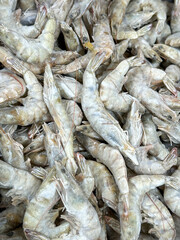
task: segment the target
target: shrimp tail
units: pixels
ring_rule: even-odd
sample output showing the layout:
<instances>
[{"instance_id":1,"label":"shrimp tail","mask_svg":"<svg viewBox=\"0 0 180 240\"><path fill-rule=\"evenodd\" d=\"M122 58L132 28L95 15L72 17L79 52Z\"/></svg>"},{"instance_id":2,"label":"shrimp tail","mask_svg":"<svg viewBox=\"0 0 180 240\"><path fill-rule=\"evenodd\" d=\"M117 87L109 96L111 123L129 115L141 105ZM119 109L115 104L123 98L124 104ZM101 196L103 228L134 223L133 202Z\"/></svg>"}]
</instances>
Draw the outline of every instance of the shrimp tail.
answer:
<instances>
[{"instance_id":1,"label":"shrimp tail","mask_svg":"<svg viewBox=\"0 0 180 240\"><path fill-rule=\"evenodd\" d=\"M141 28L137 31L137 33L139 37L144 35L152 28L152 24L149 24Z\"/></svg>"},{"instance_id":2,"label":"shrimp tail","mask_svg":"<svg viewBox=\"0 0 180 240\"><path fill-rule=\"evenodd\" d=\"M44 180L46 177L48 173L44 168L40 167L33 167L32 172L31 170L31 174L40 179Z\"/></svg>"},{"instance_id":3,"label":"shrimp tail","mask_svg":"<svg viewBox=\"0 0 180 240\"><path fill-rule=\"evenodd\" d=\"M166 157L163 162L163 167L167 170L168 170L173 166L177 164L177 148L173 148L171 151Z\"/></svg>"},{"instance_id":4,"label":"shrimp tail","mask_svg":"<svg viewBox=\"0 0 180 240\"><path fill-rule=\"evenodd\" d=\"M106 53L104 52L98 52L90 61L87 67L87 70L90 70L94 72L97 70L102 63L105 57Z\"/></svg>"},{"instance_id":5,"label":"shrimp tail","mask_svg":"<svg viewBox=\"0 0 180 240\"><path fill-rule=\"evenodd\" d=\"M175 177L168 176L167 178L166 176L166 185L170 186L175 189L178 190L180 189L180 179Z\"/></svg>"}]
</instances>

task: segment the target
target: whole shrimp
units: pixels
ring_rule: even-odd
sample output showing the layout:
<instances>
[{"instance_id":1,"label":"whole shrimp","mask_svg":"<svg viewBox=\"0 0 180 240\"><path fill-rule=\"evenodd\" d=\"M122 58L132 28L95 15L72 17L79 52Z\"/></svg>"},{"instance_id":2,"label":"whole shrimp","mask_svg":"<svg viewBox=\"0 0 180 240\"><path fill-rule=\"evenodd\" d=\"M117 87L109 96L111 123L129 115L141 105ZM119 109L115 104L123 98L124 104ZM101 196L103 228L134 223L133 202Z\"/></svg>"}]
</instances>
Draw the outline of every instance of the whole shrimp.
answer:
<instances>
[{"instance_id":1,"label":"whole shrimp","mask_svg":"<svg viewBox=\"0 0 180 240\"><path fill-rule=\"evenodd\" d=\"M24 201L28 202L34 195L39 187L41 183L42 182L28 172L20 169L15 168L8 164L2 161L0 161L0 172L1 170L0 179L0 187L6 189L11 189L5 194L8 196L12 197L12 205L16 205Z\"/></svg>"},{"instance_id":2,"label":"whole shrimp","mask_svg":"<svg viewBox=\"0 0 180 240\"><path fill-rule=\"evenodd\" d=\"M23 146L12 138L12 136L8 133L6 133L0 126L0 150L5 162L6 162L14 167L25 170L28 170L28 168L25 163L24 160L23 150Z\"/></svg>"},{"instance_id":3,"label":"whole shrimp","mask_svg":"<svg viewBox=\"0 0 180 240\"><path fill-rule=\"evenodd\" d=\"M44 94L44 100L58 128L64 150L67 156L67 165L68 170L74 173L76 172L77 168L77 166L74 159L73 152L73 127L70 121L64 106L62 103L61 97L60 93L57 88L51 71L50 65L48 64L45 69L44 84L44 91L43 96Z\"/></svg>"},{"instance_id":4,"label":"whole shrimp","mask_svg":"<svg viewBox=\"0 0 180 240\"><path fill-rule=\"evenodd\" d=\"M142 120L144 132L143 140L142 138L143 145L151 145L153 146L149 149L149 153L154 156L160 160L163 160L169 153L168 149L165 146L160 140L158 134L158 133L156 130L156 126L152 120L152 118L150 114L145 114L144 116L143 114Z\"/></svg>"},{"instance_id":5,"label":"whole shrimp","mask_svg":"<svg viewBox=\"0 0 180 240\"><path fill-rule=\"evenodd\" d=\"M23 96L26 90L26 86L22 78L21 78L15 74L14 74L11 72L4 69L0 71L0 103L11 100L21 98L19 97Z\"/></svg>"},{"instance_id":6,"label":"whole shrimp","mask_svg":"<svg viewBox=\"0 0 180 240\"><path fill-rule=\"evenodd\" d=\"M166 187L164 191L164 199L166 204L170 210L178 216L180 217L180 208L179 204L180 194L180 190L176 190L170 187ZM177 170L172 174L172 176L177 178L180 179L180 165Z\"/></svg>"},{"instance_id":7,"label":"whole shrimp","mask_svg":"<svg viewBox=\"0 0 180 240\"><path fill-rule=\"evenodd\" d=\"M169 108L164 102L160 95L157 92L150 88L151 87L160 83L164 82L167 86L168 87L174 91L174 87L170 80L168 78L165 72L159 69L150 67L151 66L146 65L145 66L133 68L127 74L128 78L127 83L126 81L125 86L129 93L136 98L151 112L158 117L164 120L168 121L172 119L173 121L177 121L177 117L176 113Z\"/></svg>"},{"instance_id":8,"label":"whole shrimp","mask_svg":"<svg viewBox=\"0 0 180 240\"><path fill-rule=\"evenodd\" d=\"M105 53L100 53L93 57L90 61L83 76L83 85L81 101L82 108L89 122L94 130L107 142L112 146L118 148L122 154L128 157L136 164L138 164L135 153L135 149L131 146L128 140L127 136L120 126L118 122L110 115L104 107L99 97L98 91L96 86L97 80L95 74L95 72L103 61Z\"/></svg>"},{"instance_id":9,"label":"whole shrimp","mask_svg":"<svg viewBox=\"0 0 180 240\"><path fill-rule=\"evenodd\" d=\"M175 148L172 149L170 153L166 156L164 160L162 161L157 160L156 158L151 156L147 156L147 152L151 146L144 146L146 147L142 147L136 148L136 153L139 164L140 165L135 166L129 161L127 160L126 162L128 167L138 174L148 174L146 175L153 174L164 174L173 166L177 164L177 149Z\"/></svg>"},{"instance_id":10,"label":"whole shrimp","mask_svg":"<svg viewBox=\"0 0 180 240\"><path fill-rule=\"evenodd\" d=\"M166 5L160 0L134 0L132 1L131 1L127 8L127 13L134 11L137 12L143 10L149 10L156 12L157 22L156 30L159 35L162 31L164 27L165 22L167 17L167 12ZM158 6L158 10L157 12L157 8Z\"/></svg>"},{"instance_id":11,"label":"whole shrimp","mask_svg":"<svg viewBox=\"0 0 180 240\"><path fill-rule=\"evenodd\" d=\"M54 222L56 218L57 218L59 214L59 210L58 209L54 210L52 210L52 208L56 203L59 199L59 197L57 191L56 182L55 180L56 172L55 168L52 168L45 178L40 187L33 198L31 200L27 206L24 217L23 224L24 231L27 236L29 231L36 231L42 234L51 239L58 237L62 234L66 232L68 233L69 231L69 223L65 222L64 222L58 226L55 226Z\"/></svg>"},{"instance_id":12,"label":"whole shrimp","mask_svg":"<svg viewBox=\"0 0 180 240\"><path fill-rule=\"evenodd\" d=\"M117 34L117 30L123 19L124 15L126 11L127 5L128 5L130 0L113 0L110 5L108 11L108 12L110 19L111 27L113 36L116 36Z\"/></svg>"},{"instance_id":13,"label":"whole shrimp","mask_svg":"<svg viewBox=\"0 0 180 240\"><path fill-rule=\"evenodd\" d=\"M143 200L141 207L143 214L143 222L146 223L153 225L153 228L152 228L147 232L153 234L159 238L157 239L164 240L174 240L176 235L175 225L172 217L169 211L165 205L150 191L151 192L146 193Z\"/></svg>"},{"instance_id":14,"label":"whole shrimp","mask_svg":"<svg viewBox=\"0 0 180 240\"><path fill-rule=\"evenodd\" d=\"M124 126L124 129L128 131L129 140L133 147L139 147L142 141L143 133L143 125L141 120L141 116L139 112L139 107L137 103L137 102L134 101L131 106L131 109L127 116L126 122Z\"/></svg>"},{"instance_id":15,"label":"whole shrimp","mask_svg":"<svg viewBox=\"0 0 180 240\"><path fill-rule=\"evenodd\" d=\"M101 100L107 109L110 110L117 112L125 112L129 111L130 108L132 103L135 98L126 93L120 93L124 84L127 80L128 79L124 76L128 71L130 67L141 65L144 61L142 59L138 59L135 57L131 57L131 58L121 61L118 65L113 71L109 73L101 83L100 88L100 96ZM141 104L141 111L143 111L143 107Z\"/></svg>"},{"instance_id":16,"label":"whole shrimp","mask_svg":"<svg viewBox=\"0 0 180 240\"><path fill-rule=\"evenodd\" d=\"M34 74L27 69L21 65L18 59L8 59L8 65L10 66L18 72L23 75L28 91L28 96L22 99L21 99L23 106L18 106L6 108L1 109L0 114L0 123L3 124L16 124L24 126L40 121L45 121L49 119L50 117L48 113L48 111L45 104L43 100L43 95L42 91L43 89L41 85L38 81Z\"/></svg>"},{"instance_id":17,"label":"whole shrimp","mask_svg":"<svg viewBox=\"0 0 180 240\"><path fill-rule=\"evenodd\" d=\"M120 197L119 201L122 201L124 215L128 215L129 201L129 196L128 198L129 190L127 178L127 173L125 163L123 158L118 150L109 146L109 145L105 144L93 139L78 132L75 135L78 140L86 149L93 157L97 159L97 161L105 165L111 172L119 189L120 193Z\"/></svg>"},{"instance_id":18,"label":"whole shrimp","mask_svg":"<svg viewBox=\"0 0 180 240\"><path fill-rule=\"evenodd\" d=\"M60 195L64 205L66 207L67 213L70 215L65 215L64 218L72 223L73 228L76 228L77 232L78 230L78 234L74 236L73 231L73 229L69 235L64 238L65 239L80 239L97 240L100 234L101 230L100 224L97 213L86 197L81 189L73 177L66 169L61 163L56 163L57 175L57 182L58 192Z\"/></svg>"},{"instance_id":19,"label":"whole shrimp","mask_svg":"<svg viewBox=\"0 0 180 240\"><path fill-rule=\"evenodd\" d=\"M121 226L121 239L124 240L137 240L140 234L142 218L140 209L145 193L155 188L164 184L169 185L177 189L180 187L180 182L176 178L168 176L160 175L137 175L139 176L132 177L129 181L129 198L130 204L128 219L124 219L121 212L120 218Z\"/></svg>"},{"instance_id":20,"label":"whole shrimp","mask_svg":"<svg viewBox=\"0 0 180 240\"><path fill-rule=\"evenodd\" d=\"M47 22L42 32L38 37L37 39L28 39L18 33L14 31L9 29L3 25L1 23L0 28L0 39L11 51L17 55L17 57L29 63L42 63L49 57L53 50L54 46L54 35L56 24L54 17L50 17Z\"/></svg>"}]
</instances>

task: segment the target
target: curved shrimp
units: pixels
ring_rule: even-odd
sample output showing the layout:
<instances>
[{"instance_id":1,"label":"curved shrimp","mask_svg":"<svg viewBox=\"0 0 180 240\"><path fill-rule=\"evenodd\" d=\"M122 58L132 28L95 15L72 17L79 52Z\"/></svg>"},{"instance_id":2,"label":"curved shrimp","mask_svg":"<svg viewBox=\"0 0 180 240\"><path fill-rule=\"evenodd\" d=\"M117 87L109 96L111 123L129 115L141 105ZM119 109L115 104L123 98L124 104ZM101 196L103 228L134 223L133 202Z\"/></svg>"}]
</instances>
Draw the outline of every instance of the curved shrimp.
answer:
<instances>
[{"instance_id":1,"label":"curved shrimp","mask_svg":"<svg viewBox=\"0 0 180 240\"><path fill-rule=\"evenodd\" d=\"M26 86L22 78L21 78L15 74L12 73L3 69L3 70L0 71L0 104L6 101L7 101L20 98L22 96L23 96L26 90Z\"/></svg>"},{"instance_id":2,"label":"curved shrimp","mask_svg":"<svg viewBox=\"0 0 180 240\"><path fill-rule=\"evenodd\" d=\"M0 172L1 170L0 179L0 187L6 189L10 189L6 194L6 196L12 197L12 205L16 205L24 201L28 202L34 195L39 187L41 183L42 182L28 172L20 169L15 168L8 164L2 161L0 161Z\"/></svg>"},{"instance_id":3,"label":"curved shrimp","mask_svg":"<svg viewBox=\"0 0 180 240\"><path fill-rule=\"evenodd\" d=\"M0 28L0 40L10 49L17 55L17 57L29 63L42 63L49 57L53 50L54 46L54 35L56 24L55 19L51 17L50 17L47 22L41 34L42 35L39 35L37 39L28 39L16 32L12 30L10 30L3 25L1 23Z\"/></svg>"},{"instance_id":4,"label":"curved shrimp","mask_svg":"<svg viewBox=\"0 0 180 240\"><path fill-rule=\"evenodd\" d=\"M177 114L166 105L161 97L157 92L150 88L151 87L158 84L163 82L168 81L167 86L171 88L172 87L174 88L173 84L169 81L165 72L159 69L150 67L151 66L146 65L142 67L137 67L130 70L127 75L128 76L128 80L125 84L125 86L129 93L136 98L151 112L158 117L164 120L169 121L171 118L173 121L177 121Z\"/></svg>"},{"instance_id":5,"label":"curved shrimp","mask_svg":"<svg viewBox=\"0 0 180 240\"><path fill-rule=\"evenodd\" d=\"M24 106L19 106L1 109L0 114L0 123L3 124L16 124L24 126L40 121L45 121L49 119L50 117L48 113L48 111L45 104L43 100L43 92L42 94L43 89L41 85L38 81L34 74L20 64L20 62L16 59L9 59L8 62L9 65L18 72L23 75L28 91L28 96L21 100Z\"/></svg>"},{"instance_id":6,"label":"curved shrimp","mask_svg":"<svg viewBox=\"0 0 180 240\"><path fill-rule=\"evenodd\" d=\"M131 57L131 58L121 61L118 65L113 71L109 73L101 83L100 88L100 97L103 103L107 109L117 112L128 112L133 101L133 97L126 93L120 93L124 84L127 80L128 79L124 76L128 71L130 67L136 66L140 66L143 62L144 61L135 57ZM141 110L143 111L143 106L141 106Z\"/></svg>"},{"instance_id":7,"label":"curved shrimp","mask_svg":"<svg viewBox=\"0 0 180 240\"><path fill-rule=\"evenodd\" d=\"M58 196L56 184L57 184L55 180L56 172L55 168L52 168L46 177L37 191L35 195L31 200L27 206L24 217L23 224L24 231L27 236L29 231L36 231L42 234L51 239L58 237L60 237L61 234L70 232L69 231L69 223L65 222L56 227L54 223L55 219L57 218L59 214L59 210L58 209L54 210L52 210L52 208L56 203L59 199L59 196Z\"/></svg>"},{"instance_id":8,"label":"curved shrimp","mask_svg":"<svg viewBox=\"0 0 180 240\"><path fill-rule=\"evenodd\" d=\"M58 128L61 140L63 147L68 159L69 159L66 166L67 166L68 170L74 173L76 172L77 168L77 166L74 159L73 152L73 127L72 125L62 102L60 93L57 88L49 65L47 65L45 69L44 82L44 91L43 96L44 94L44 100Z\"/></svg>"},{"instance_id":9,"label":"curved shrimp","mask_svg":"<svg viewBox=\"0 0 180 240\"><path fill-rule=\"evenodd\" d=\"M99 97L98 91L96 86L97 80L95 74L95 72L102 62L105 54L101 53L96 55L89 63L83 76L83 85L81 101L82 108L89 122L95 131L107 142L112 146L118 148L122 154L128 157L136 164L138 164L135 153L135 149L131 146L128 140L127 136L120 126L118 122L110 115L104 107ZM106 127L103 126L106 125ZM103 127L103 132L102 130Z\"/></svg>"},{"instance_id":10,"label":"curved shrimp","mask_svg":"<svg viewBox=\"0 0 180 240\"><path fill-rule=\"evenodd\" d=\"M124 160L119 151L118 150L113 148L108 145L95 140L82 134L78 132L77 131L76 136L77 140L81 143L92 156L97 159L97 161L105 165L111 172L119 189L120 193L120 199L118 200L122 201L122 203L124 210L124 215L128 215L129 201L129 196L128 198L129 190L127 178L127 172Z\"/></svg>"},{"instance_id":11,"label":"curved shrimp","mask_svg":"<svg viewBox=\"0 0 180 240\"><path fill-rule=\"evenodd\" d=\"M165 205L150 191L151 192L146 193L143 200L141 207L141 208L143 212L143 223L148 223L154 226L147 232L153 234L161 240L174 240L176 235L176 231L174 222L172 217L169 211Z\"/></svg>"},{"instance_id":12,"label":"curved shrimp","mask_svg":"<svg viewBox=\"0 0 180 240\"><path fill-rule=\"evenodd\" d=\"M128 219L124 219L121 212L120 218L121 226L121 239L124 240L137 240L139 236L141 228L142 217L141 216L141 210L140 210L143 199L145 193L155 188L164 184L169 185L177 189L180 187L180 182L175 177L171 177L162 175L141 175L133 177L129 180L129 190L130 188L129 197L130 205Z\"/></svg>"},{"instance_id":13,"label":"curved shrimp","mask_svg":"<svg viewBox=\"0 0 180 240\"><path fill-rule=\"evenodd\" d=\"M6 162L14 167L25 170L28 170L28 168L25 163L24 160L23 150L23 146L19 143L13 139L11 135L7 133L0 127L0 150L5 162Z\"/></svg>"},{"instance_id":14,"label":"curved shrimp","mask_svg":"<svg viewBox=\"0 0 180 240\"><path fill-rule=\"evenodd\" d=\"M73 177L66 169L62 164L58 163L56 163L57 175L57 183L58 191L65 207L70 216L67 215L63 217L72 223L73 228L77 228L76 229L79 233L75 236L79 239L97 240L100 234L101 230L101 228L97 213L93 207L85 196L83 192ZM68 236L64 239L77 239L75 238L73 238L74 234L70 232L70 236Z\"/></svg>"}]
</instances>

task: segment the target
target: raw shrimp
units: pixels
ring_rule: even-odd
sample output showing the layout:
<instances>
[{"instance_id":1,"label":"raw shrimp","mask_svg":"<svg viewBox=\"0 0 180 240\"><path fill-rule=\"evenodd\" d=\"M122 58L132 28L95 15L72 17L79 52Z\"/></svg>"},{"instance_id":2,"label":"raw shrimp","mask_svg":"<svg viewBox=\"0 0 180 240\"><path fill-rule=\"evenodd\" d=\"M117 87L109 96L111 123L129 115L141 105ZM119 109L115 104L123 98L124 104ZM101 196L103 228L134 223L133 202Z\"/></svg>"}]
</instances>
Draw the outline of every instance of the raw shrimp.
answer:
<instances>
[{"instance_id":1,"label":"raw shrimp","mask_svg":"<svg viewBox=\"0 0 180 240\"><path fill-rule=\"evenodd\" d=\"M16 205L24 201L28 202L34 195L39 187L41 182L40 180L33 176L28 172L20 169L15 168L8 164L2 161L0 161L0 168L1 172L0 177L0 184L1 188L7 189L11 189L5 194L8 196L12 197L12 205Z\"/></svg>"},{"instance_id":2,"label":"raw shrimp","mask_svg":"<svg viewBox=\"0 0 180 240\"><path fill-rule=\"evenodd\" d=\"M32 139L32 142L25 147L23 151L25 153L30 153L40 151L44 149L44 135L45 134L41 133L40 134L35 137L37 138Z\"/></svg>"},{"instance_id":3,"label":"raw shrimp","mask_svg":"<svg viewBox=\"0 0 180 240\"><path fill-rule=\"evenodd\" d=\"M129 13L133 11L137 12L143 10L150 10L154 12L156 12L157 22L156 30L159 35L162 31L164 27L165 22L167 17L167 12L166 5L160 0L134 0L132 1L131 1L127 8L127 13Z\"/></svg>"},{"instance_id":4,"label":"raw shrimp","mask_svg":"<svg viewBox=\"0 0 180 240\"><path fill-rule=\"evenodd\" d=\"M100 88L100 96L101 100L107 109L110 110L117 112L126 112L130 110L130 107L134 99L133 97L126 93L120 93L124 84L127 80L128 79L124 76L128 71L130 67L141 65L144 61L135 57L131 57L131 58L121 61L118 65L113 71L109 73L101 83ZM144 110L142 104L141 107L141 111L143 111Z\"/></svg>"},{"instance_id":5,"label":"raw shrimp","mask_svg":"<svg viewBox=\"0 0 180 240\"><path fill-rule=\"evenodd\" d=\"M180 53L179 49L175 48L172 47L164 44L155 44L153 47L153 48L162 58L166 59L175 64L179 66L180 66Z\"/></svg>"},{"instance_id":6,"label":"raw shrimp","mask_svg":"<svg viewBox=\"0 0 180 240\"><path fill-rule=\"evenodd\" d=\"M162 70L145 65L145 66L133 68L127 74L128 78L127 83L126 81L125 86L129 93L136 98L151 112L158 117L164 120L168 121L172 119L173 121L177 121L177 114L166 105L161 97L157 92L150 88L151 87L160 83L164 82L171 89L172 87L174 92L174 87L167 77L166 73Z\"/></svg>"},{"instance_id":7,"label":"raw shrimp","mask_svg":"<svg viewBox=\"0 0 180 240\"><path fill-rule=\"evenodd\" d=\"M83 121L83 125L78 126L76 127L76 131L82 133L82 134L94 139L99 140L103 141L101 140L103 140L101 136L95 132L91 126L87 121L87 123Z\"/></svg>"},{"instance_id":8,"label":"raw shrimp","mask_svg":"<svg viewBox=\"0 0 180 240\"><path fill-rule=\"evenodd\" d=\"M124 219L121 212L120 218L121 226L121 239L124 240L137 240L139 236L141 227L142 218L140 209L145 193L155 188L164 184L169 185L177 189L180 187L180 182L175 178L167 176L161 175L141 175L133 177L129 180L129 190L130 188L129 197L130 205L128 219Z\"/></svg>"},{"instance_id":9,"label":"raw shrimp","mask_svg":"<svg viewBox=\"0 0 180 240\"><path fill-rule=\"evenodd\" d=\"M102 198L103 201L110 207L117 212L118 198L117 192L118 193L116 185L113 178L111 174L108 170L103 164L93 161L88 160L86 163L89 167L91 171L95 181L95 185L97 189L98 193Z\"/></svg>"},{"instance_id":10,"label":"raw shrimp","mask_svg":"<svg viewBox=\"0 0 180 240\"><path fill-rule=\"evenodd\" d=\"M106 144L102 143L99 142L84 135L80 133L76 133L76 137L78 140L87 150L93 157L97 159L97 161L105 165L112 173L120 192L120 199L118 200L122 201L123 206L124 210L124 215L128 215L129 201L128 196L129 192L129 189L127 179L127 173L125 163L123 158L118 150L113 148Z\"/></svg>"},{"instance_id":11,"label":"raw shrimp","mask_svg":"<svg viewBox=\"0 0 180 240\"><path fill-rule=\"evenodd\" d=\"M53 51L51 55L50 56L50 62L52 65L56 65L60 64L61 65L70 63L80 56L77 52L69 51L59 50L61 51Z\"/></svg>"},{"instance_id":12,"label":"raw shrimp","mask_svg":"<svg viewBox=\"0 0 180 240\"><path fill-rule=\"evenodd\" d=\"M88 166L88 161L86 161L86 159L80 153L76 153L75 156L77 162L80 169L80 174L76 175L76 179L81 187L81 188L85 194L87 198L91 198L90 197L94 189L94 185L95 181L91 170L89 164Z\"/></svg>"},{"instance_id":13,"label":"raw shrimp","mask_svg":"<svg viewBox=\"0 0 180 240\"><path fill-rule=\"evenodd\" d=\"M144 146L146 147L142 147L136 148L136 153L139 165L135 166L129 161L126 161L128 167L138 174L148 174L146 175L153 174L164 174L173 166L177 164L177 149L175 148L173 148L163 161L159 161L154 157L149 157L147 156L147 152L151 146Z\"/></svg>"},{"instance_id":14,"label":"raw shrimp","mask_svg":"<svg viewBox=\"0 0 180 240\"><path fill-rule=\"evenodd\" d=\"M143 212L142 217L143 215L143 222L146 222L154 226L153 227L147 232L153 234L159 239L162 240L174 240L176 235L175 225L172 217L169 211L163 203L150 191L151 192L146 193L143 200L141 207L141 208Z\"/></svg>"},{"instance_id":15,"label":"raw shrimp","mask_svg":"<svg viewBox=\"0 0 180 240\"><path fill-rule=\"evenodd\" d=\"M64 215L64 219L68 220L72 225L73 229L74 227L77 232L78 230L77 239L79 239L78 236L83 239L93 240L97 240L100 234L101 230L101 228L97 213L86 197L81 189L73 177L66 169L62 164L58 163L56 163L57 174L58 191L61 197L61 199L69 215ZM75 235L71 232L69 238L66 239L70 239L74 240L73 235Z\"/></svg>"},{"instance_id":16,"label":"raw shrimp","mask_svg":"<svg viewBox=\"0 0 180 240\"><path fill-rule=\"evenodd\" d=\"M73 152L73 131L72 133L73 128L64 106L62 103L61 97L60 93L57 88L49 65L47 65L45 69L44 82L44 100L58 128L61 139L61 140L63 147L68 159L67 164L67 169L71 172L75 173L77 169L77 166L74 159Z\"/></svg>"},{"instance_id":17,"label":"raw shrimp","mask_svg":"<svg viewBox=\"0 0 180 240\"><path fill-rule=\"evenodd\" d=\"M14 167L25 170L28 170L28 168L25 163L24 160L23 150L23 146L12 138L12 136L8 133L6 133L0 126L0 150L5 162L6 162Z\"/></svg>"},{"instance_id":18,"label":"raw shrimp","mask_svg":"<svg viewBox=\"0 0 180 240\"><path fill-rule=\"evenodd\" d=\"M63 148L61 144L60 137L58 134L53 133L49 127L46 123L44 123L43 128L46 135L45 134L44 143L47 155L48 160L48 164L50 167L54 166L56 160L57 161L62 161L66 156L66 155Z\"/></svg>"},{"instance_id":19,"label":"raw shrimp","mask_svg":"<svg viewBox=\"0 0 180 240\"><path fill-rule=\"evenodd\" d=\"M162 120L155 117L152 117L154 123L157 125L158 129L166 133L171 141L178 144L180 143L180 123L178 122L168 122L162 121Z\"/></svg>"},{"instance_id":20,"label":"raw shrimp","mask_svg":"<svg viewBox=\"0 0 180 240\"><path fill-rule=\"evenodd\" d=\"M74 21L72 23L74 30L79 38L81 42L82 45L88 42L90 42L90 39L89 34L87 30L83 20L82 18L79 18Z\"/></svg>"},{"instance_id":21,"label":"raw shrimp","mask_svg":"<svg viewBox=\"0 0 180 240\"><path fill-rule=\"evenodd\" d=\"M23 80L23 79L12 73L4 69L0 71L0 104L6 101L7 101L20 98L22 96L23 96L26 90L26 86Z\"/></svg>"},{"instance_id":22,"label":"raw shrimp","mask_svg":"<svg viewBox=\"0 0 180 240\"><path fill-rule=\"evenodd\" d=\"M70 24L75 20L78 18L80 18L84 13L89 6L93 0L75 0L73 5L67 17L66 21Z\"/></svg>"},{"instance_id":23,"label":"raw shrimp","mask_svg":"<svg viewBox=\"0 0 180 240\"><path fill-rule=\"evenodd\" d=\"M57 87L60 89L61 96L66 99L73 100L78 103L82 102L81 101L82 84L78 82L78 81L71 77L65 76L63 76L59 74L55 74L55 79Z\"/></svg>"},{"instance_id":24,"label":"raw shrimp","mask_svg":"<svg viewBox=\"0 0 180 240\"><path fill-rule=\"evenodd\" d=\"M21 74L22 74L26 83L26 86L28 90L28 95L26 98L22 99L21 100L24 106L19 106L8 108L1 109L0 114L0 123L3 124L16 124L24 126L40 121L47 121L50 117L47 110L46 106L43 100L43 95L42 91L43 89L41 85L36 78L34 74L20 64L20 62L16 59L10 59L9 58L8 63L10 66Z\"/></svg>"},{"instance_id":25,"label":"raw shrimp","mask_svg":"<svg viewBox=\"0 0 180 240\"><path fill-rule=\"evenodd\" d=\"M56 172L55 168L52 168L50 172L48 174L33 198L32 199L27 206L24 217L23 224L24 232L28 235L29 230L32 231L36 231L43 234L49 238L52 239L56 237L60 237L60 235L66 232L67 234L69 231L69 223L65 222L60 225L56 227L54 223L55 219L57 218L59 214L59 210L57 209L52 210L52 208L56 203L59 199L56 188L56 182L55 180Z\"/></svg>"},{"instance_id":26,"label":"raw shrimp","mask_svg":"<svg viewBox=\"0 0 180 240\"><path fill-rule=\"evenodd\" d=\"M180 39L179 41L180 36L180 32L176 32L178 33L175 33L171 35L166 38L165 43L167 45L169 45L173 47L180 47Z\"/></svg>"},{"instance_id":27,"label":"raw shrimp","mask_svg":"<svg viewBox=\"0 0 180 240\"><path fill-rule=\"evenodd\" d=\"M180 30L180 16L179 18L180 14L180 0L175 0L174 2L173 9L171 15L171 20L170 24L172 32L172 33L179 32Z\"/></svg>"},{"instance_id":28,"label":"raw shrimp","mask_svg":"<svg viewBox=\"0 0 180 240\"><path fill-rule=\"evenodd\" d=\"M141 114L139 112L139 107L137 103L137 102L134 101L131 106L131 110L130 111L127 115L126 124L125 122L124 128L128 133L129 141L132 145L134 147L139 147L141 145L143 134L143 125L141 119Z\"/></svg>"},{"instance_id":29,"label":"raw shrimp","mask_svg":"<svg viewBox=\"0 0 180 240\"><path fill-rule=\"evenodd\" d=\"M179 203L180 197L180 190L176 190L170 187L166 187L164 191L164 199L166 204L170 210L178 216L180 217L180 207ZM180 179L180 165L177 170L172 174L172 176L177 178Z\"/></svg>"},{"instance_id":30,"label":"raw shrimp","mask_svg":"<svg viewBox=\"0 0 180 240\"><path fill-rule=\"evenodd\" d=\"M61 22L60 24L61 30L63 34L66 47L67 50L73 51L77 51L77 52L82 54L83 53L83 49L81 45L80 41L78 37L71 27L65 22Z\"/></svg>"},{"instance_id":31,"label":"raw shrimp","mask_svg":"<svg viewBox=\"0 0 180 240\"><path fill-rule=\"evenodd\" d=\"M126 11L127 5L128 5L130 0L113 0L109 6L108 12L110 20L111 26L111 28L113 36L116 36L117 34L117 32L118 28L122 21L125 13Z\"/></svg>"},{"instance_id":32,"label":"raw shrimp","mask_svg":"<svg viewBox=\"0 0 180 240\"><path fill-rule=\"evenodd\" d=\"M111 57L111 61L114 62L118 62L118 63L122 60L123 56L127 49L128 48L129 40L125 39L127 40L124 40L117 44L115 46L113 53Z\"/></svg>"},{"instance_id":33,"label":"raw shrimp","mask_svg":"<svg viewBox=\"0 0 180 240\"><path fill-rule=\"evenodd\" d=\"M0 40L14 52L17 56L19 58L30 63L42 63L49 57L53 50L54 46L54 35L56 24L56 22L54 18L50 17L47 22L41 34L39 35L37 39L28 39L24 37L18 33L12 30L10 30L6 27L1 24L0 27Z\"/></svg>"},{"instance_id":34,"label":"raw shrimp","mask_svg":"<svg viewBox=\"0 0 180 240\"><path fill-rule=\"evenodd\" d=\"M169 153L168 149L166 149L165 145L161 142L159 138L158 133L156 130L156 126L152 120L152 118L150 114L145 114L142 118L143 127L144 131L144 135L142 141L144 146L149 145L150 145L153 147L149 149L149 153L154 156L158 158L159 160L163 160Z\"/></svg>"},{"instance_id":35,"label":"raw shrimp","mask_svg":"<svg viewBox=\"0 0 180 240\"><path fill-rule=\"evenodd\" d=\"M0 213L0 233L8 232L9 231L14 229L20 225L23 221L23 218L25 210L25 205L23 204L21 204L17 206L11 206L6 209Z\"/></svg>"},{"instance_id":36,"label":"raw shrimp","mask_svg":"<svg viewBox=\"0 0 180 240\"><path fill-rule=\"evenodd\" d=\"M105 56L104 52L99 54L92 58L87 67L84 73L83 78L83 85L81 101L82 108L86 117L93 128L98 134L112 146L118 148L122 153L124 155L130 158L134 163L134 164L138 164L135 153L135 149L132 147L128 141L128 138L126 134L122 129L119 124L107 111L104 107L99 97L97 86L97 80L95 74L95 72L103 61L104 56Z\"/></svg>"}]
</instances>

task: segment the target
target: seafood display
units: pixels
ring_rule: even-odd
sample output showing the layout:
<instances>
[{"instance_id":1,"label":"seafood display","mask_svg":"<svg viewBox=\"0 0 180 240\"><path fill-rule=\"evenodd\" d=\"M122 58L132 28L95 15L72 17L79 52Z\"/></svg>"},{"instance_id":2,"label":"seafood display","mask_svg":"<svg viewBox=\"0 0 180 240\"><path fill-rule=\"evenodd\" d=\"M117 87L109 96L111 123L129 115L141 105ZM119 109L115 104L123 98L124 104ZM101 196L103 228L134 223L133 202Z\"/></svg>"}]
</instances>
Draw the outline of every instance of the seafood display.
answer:
<instances>
[{"instance_id":1,"label":"seafood display","mask_svg":"<svg viewBox=\"0 0 180 240\"><path fill-rule=\"evenodd\" d=\"M180 69L180 0L0 0L0 240L157 240L180 240Z\"/></svg>"}]
</instances>

